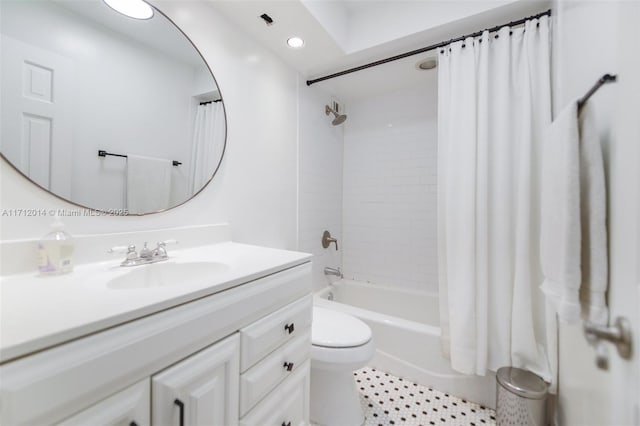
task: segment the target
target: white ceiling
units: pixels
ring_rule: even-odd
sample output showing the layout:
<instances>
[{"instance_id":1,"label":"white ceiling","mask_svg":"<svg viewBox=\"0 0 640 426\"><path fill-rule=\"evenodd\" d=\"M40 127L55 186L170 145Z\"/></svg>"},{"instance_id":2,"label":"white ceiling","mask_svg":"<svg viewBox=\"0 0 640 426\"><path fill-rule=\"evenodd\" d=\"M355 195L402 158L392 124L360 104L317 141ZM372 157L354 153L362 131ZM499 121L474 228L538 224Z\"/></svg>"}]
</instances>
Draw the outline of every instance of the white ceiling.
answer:
<instances>
[{"instance_id":1,"label":"white ceiling","mask_svg":"<svg viewBox=\"0 0 640 426\"><path fill-rule=\"evenodd\" d=\"M243 0L210 0L212 5L237 26L250 34L308 79L314 78L430 45L445 40L535 14L550 7L550 0ZM419 71L414 67L418 61L429 56L435 56L435 51L422 54L323 82L316 83L344 102L368 95L414 86L436 70ZM294 34L305 39L305 48L297 50L289 49L285 41ZM265 12L276 21L269 27L258 17Z\"/></svg>"},{"instance_id":2,"label":"white ceiling","mask_svg":"<svg viewBox=\"0 0 640 426\"><path fill-rule=\"evenodd\" d=\"M57 4L114 32L152 48L178 60L196 67L203 66L203 61L198 52L191 43L172 22L156 10L152 19L146 20L137 20L126 17L114 11L101 0L54 0Z\"/></svg>"}]
</instances>

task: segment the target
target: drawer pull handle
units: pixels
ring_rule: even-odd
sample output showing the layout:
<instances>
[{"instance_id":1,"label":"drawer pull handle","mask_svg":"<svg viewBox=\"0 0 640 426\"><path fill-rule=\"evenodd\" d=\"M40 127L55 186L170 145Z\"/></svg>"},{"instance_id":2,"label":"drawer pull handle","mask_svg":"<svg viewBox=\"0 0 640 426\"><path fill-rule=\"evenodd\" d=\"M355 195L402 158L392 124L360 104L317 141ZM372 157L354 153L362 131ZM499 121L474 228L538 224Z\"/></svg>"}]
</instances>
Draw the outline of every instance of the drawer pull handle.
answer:
<instances>
[{"instance_id":1,"label":"drawer pull handle","mask_svg":"<svg viewBox=\"0 0 640 426\"><path fill-rule=\"evenodd\" d=\"M293 367L294 367L294 363L290 362L285 362L283 366L287 371L292 371Z\"/></svg>"},{"instance_id":2,"label":"drawer pull handle","mask_svg":"<svg viewBox=\"0 0 640 426\"><path fill-rule=\"evenodd\" d=\"M179 407L179 424L180 426L184 426L184 403L178 399L176 398L173 403Z\"/></svg>"},{"instance_id":3,"label":"drawer pull handle","mask_svg":"<svg viewBox=\"0 0 640 426\"><path fill-rule=\"evenodd\" d=\"M292 334L294 332L295 326L294 328L294 323L290 323L292 324L286 324L284 327L286 331L288 331L289 334Z\"/></svg>"},{"instance_id":4,"label":"drawer pull handle","mask_svg":"<svg viewBox=\"0 0 640 426\"><path fill-rule=\"evenodd\" d=\"M280 426L291 426L291 421L287 422L282 422L282 425Z\"/></svg>"}]
</instances>

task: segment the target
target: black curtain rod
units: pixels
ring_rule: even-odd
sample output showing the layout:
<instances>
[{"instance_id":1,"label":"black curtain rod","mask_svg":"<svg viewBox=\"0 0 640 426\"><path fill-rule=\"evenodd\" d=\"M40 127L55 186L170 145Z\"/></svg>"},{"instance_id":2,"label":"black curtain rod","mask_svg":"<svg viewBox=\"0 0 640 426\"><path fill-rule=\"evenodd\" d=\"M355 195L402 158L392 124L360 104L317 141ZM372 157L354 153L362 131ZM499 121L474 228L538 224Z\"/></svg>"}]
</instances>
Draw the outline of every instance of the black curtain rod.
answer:
<instances>
[{"instance_id":1,"label":"black curtain rod","mask_svg":"<svg viewBox=\"0 0 640 426\"><path fill-rule=\"evenodd\" d=\"M578 100L578 109L581 109L591 96L602 86L607 83L612 82L617 82L617 75L605 74L599 79L583 97Z\"/></svg>"},{"instance_id":2,"label":"black curtain rod","mask_svg":"<svg viewBox=\"0 0 640 426\"><path fill-rule=\"evenodd\" d=\"M480 31L465 35L446 41L441 42L422 48L407 52L352 68L314 79L306 81L307 86L323 81L348 74L366 69L415 55L446 46L454 42L464 40L469 37L477 37L483 34L485 31L494 32L505 26L515 26L520 25L529 20L551 15L551 10L548 10L535 15Z\"/></svg>"},{"instance_id":3,"label":"black curtain rod","mask_svg":"<svg viewBox=\"0 0 640 426\"><path fill-rule=\"evenodd\" d=\"M217 100L208 101L204 102L200 102L199 105L208 105L206 104L221 102L221 99L217 99Z\"/></svg>"},{"instance_id":4,"label":"black curtain rod","mask_svg":"<svg viewBox=\"0 0 640 426\"><path fill-rule=\"evenodd\" d=\"M99 150L98 152L98 156L100 157L113 156L117 157L128 158L128 156L126 155L120 154L110 153L104 150ZM181 162L174 160L172 162L173 166L178 166L182 164Z\"/></svg>"}]
</instances>

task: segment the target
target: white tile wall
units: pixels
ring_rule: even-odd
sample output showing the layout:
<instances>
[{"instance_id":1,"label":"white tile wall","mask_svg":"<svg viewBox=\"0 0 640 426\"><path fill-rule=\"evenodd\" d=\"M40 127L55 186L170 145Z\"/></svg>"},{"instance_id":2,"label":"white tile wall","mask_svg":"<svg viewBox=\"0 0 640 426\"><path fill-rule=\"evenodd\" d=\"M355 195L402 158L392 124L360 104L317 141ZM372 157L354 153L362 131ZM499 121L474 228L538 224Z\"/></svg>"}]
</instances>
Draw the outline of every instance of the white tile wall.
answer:
<instances>
[{"instance_id":1,"label":"white tile wall","mask_svg":"<svg viewBox=\"0 0 640 426\"><path fill-rule=\"evenodd\" d=\"M426 290L437 290L436 190L437 120L436 72L425 72L425 81L422 87L369 98L350 103L347 111L349 118L345 127L344 144L343 212L343 261L345 277L363 281Z\"/></svg>"},{"instance_id":2,"label":"white tile wall","mask_svg":"<svg viewBox=\"0 0 640 426\"><path fill-rule=\"evenodd\" d=\"M331 126L331 119L324 114L324 106L330 102L331 96L316 87L307 87L301 80L299 90L306 94L299 97L299 208L298 249L313 254L313 287L317 290L327 285L330 279L323 274L324 266L340 267L343 247L342 232L342 187L343 165L343 126ZM321 247L322 232L326 229L337 238L340 250L336 251L333 244L328 250Z\"/></svg>"}]
</instances>

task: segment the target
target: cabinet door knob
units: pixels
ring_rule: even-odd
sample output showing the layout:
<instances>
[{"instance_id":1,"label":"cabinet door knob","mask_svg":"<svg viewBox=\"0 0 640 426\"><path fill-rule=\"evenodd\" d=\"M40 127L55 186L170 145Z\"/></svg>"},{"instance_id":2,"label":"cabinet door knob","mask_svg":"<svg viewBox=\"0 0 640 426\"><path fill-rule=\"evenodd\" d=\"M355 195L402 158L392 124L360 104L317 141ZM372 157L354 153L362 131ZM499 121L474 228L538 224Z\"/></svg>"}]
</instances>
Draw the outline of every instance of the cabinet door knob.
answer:
<instances>
[{"instance_id":1,"label":"cabinet door knob","mask_svg":"<svg viewBox=\"0 0 640 426\"><path fill-rule=\"evenodd\" d=\"M294 332L295 326L294 328L294 323L290 323L292 324L286 324L284 327L286 331L288 331L289 334L292 334Z\"/></svg>"},{"instance_id":2,"label":"cabinet door knob","mask_svg":"<svg viewBox=\"0 0 640 426\"><path fill-rule=\"evenodd\" d=\"M180 400L176 398L173 403L179 407L179 426L184 426L184 403Z\"/></svg>"},{"instance_id":3,"label":"cabinet door knob","mask_svg":"<svg viewBox=\"0 0 640 426\"><path fill-rule=\"evenodd\" d=\"M292 371L293 367L294 367L294 363L290 362L284 362L283 367L288 371Z\"/></svg>"}]
</instances>

